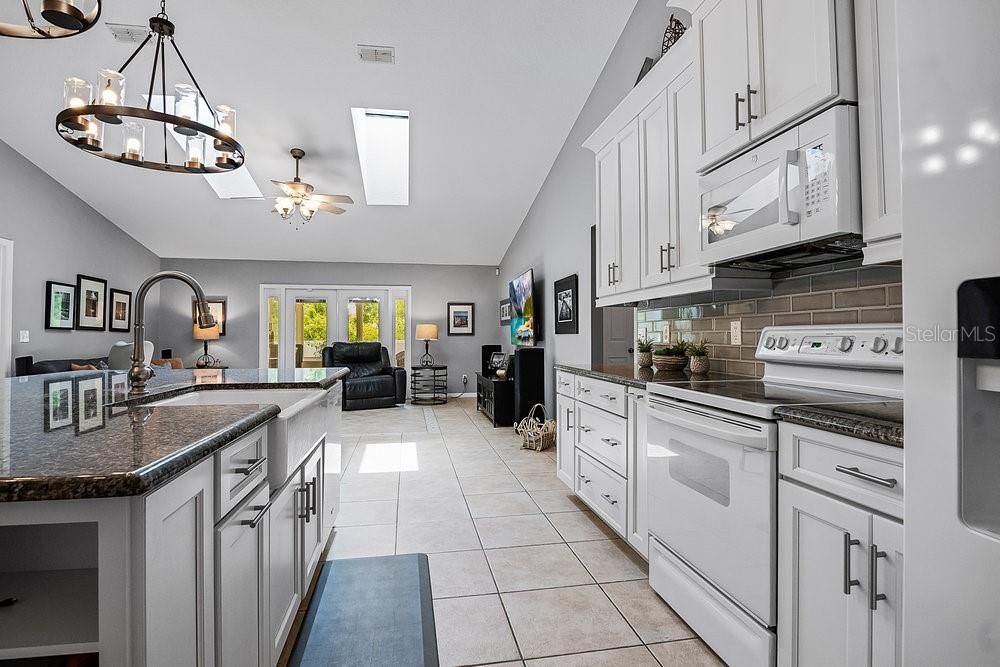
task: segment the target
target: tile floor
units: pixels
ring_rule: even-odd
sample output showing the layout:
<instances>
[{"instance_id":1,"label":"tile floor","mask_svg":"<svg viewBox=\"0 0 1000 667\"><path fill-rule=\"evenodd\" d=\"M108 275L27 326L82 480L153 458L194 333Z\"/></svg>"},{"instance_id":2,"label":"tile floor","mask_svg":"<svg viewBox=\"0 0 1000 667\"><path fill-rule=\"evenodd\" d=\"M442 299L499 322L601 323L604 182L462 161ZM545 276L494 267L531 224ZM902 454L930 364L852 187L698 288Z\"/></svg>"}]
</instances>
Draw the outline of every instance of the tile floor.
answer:
<instances>
[{"instance_id":1,"label":"tile floor","mask_svg":"<svg viewBox=\"0 0 1000 667\"><path fill-rule=\"evenodd\" d=\"M474 398L462 398L434 408L402 407L391 409L344 413L343 429L341 505L328 557L334 559L417 552L428 553L440 662L443 667L462 665L598 666L715 665L723 664L648 586L646 563L567 489L555 475L555 450L539 453L520 449L520 440L510 428L494 428L476 411Z\"/></svg>"}]
</instances>

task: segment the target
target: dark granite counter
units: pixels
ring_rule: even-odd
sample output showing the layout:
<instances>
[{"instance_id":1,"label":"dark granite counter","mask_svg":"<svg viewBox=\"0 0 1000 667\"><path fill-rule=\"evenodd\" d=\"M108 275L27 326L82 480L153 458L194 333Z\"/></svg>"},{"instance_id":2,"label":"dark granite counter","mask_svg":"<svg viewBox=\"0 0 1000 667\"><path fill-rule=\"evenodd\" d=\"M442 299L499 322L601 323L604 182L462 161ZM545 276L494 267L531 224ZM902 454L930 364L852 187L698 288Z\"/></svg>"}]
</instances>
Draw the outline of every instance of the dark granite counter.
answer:
<instances>
[{"instance_id":1,"label":"dark granite counter","mask_svg":"<svg viewBox=\"0 0 1000 667\"><path fill-rule=\"evenodd\" d=\"M124 371L80 371L0 380L0 502L129 496L145 493L278 415L280 410L275 404L147 406L151 402L192 391L218 389L332 388L348 369L303 369L283 372L276 369L176 370L157 368L148 385L149 395L130 400Z\"/></svg>"},{"instance_id":2,"label":"dark granite counter","mask_svg":"<svg viewBox=\"0 0 1000 667\"><path fill-rule=\"evenodd\" d=\"M694 376L684 371L676 371L666 372L658 371L654 368L642 368L636 369L632 367L608 366L593 364L555 364L553 368L570 373L607 381L628 386L645 389L648 382L677 383L686 383L693 379L716 380L731 377L724 374L712 373L701 376Z\"/></svg>"},{"instance_id":3,"label":"dark granite counter","mask_svg":"<svg viewBox=\"0 0 1000 667\"><path fill-rule=\"evenodd\" d=\"M831 405L785 406L776 407L773 413L785 421L902 448L904 443L903 432L903 400L889 400L888 401Z\"/></svg>"}]
</instances>

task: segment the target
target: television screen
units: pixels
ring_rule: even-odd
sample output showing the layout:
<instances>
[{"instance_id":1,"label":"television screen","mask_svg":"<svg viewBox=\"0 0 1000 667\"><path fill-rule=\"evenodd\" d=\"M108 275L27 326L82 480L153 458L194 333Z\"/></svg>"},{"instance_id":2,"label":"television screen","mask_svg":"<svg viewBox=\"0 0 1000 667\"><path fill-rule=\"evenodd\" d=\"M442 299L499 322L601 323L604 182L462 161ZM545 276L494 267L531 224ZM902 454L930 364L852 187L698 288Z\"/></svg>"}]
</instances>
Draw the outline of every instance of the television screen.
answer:
<instances>
[{"instance_id":1,"label":"television screen","mask_svg":"<svg viewBox=\"0 0 1000 667\"><path fill-rule=\"evenodd\" d=\"M535 344L535 336L536 316L533 292L533 270L530 269L509 283L509 296L512 310L510 327L512 344L516 346L531 346Z\"/></svg>"}]
</instances>

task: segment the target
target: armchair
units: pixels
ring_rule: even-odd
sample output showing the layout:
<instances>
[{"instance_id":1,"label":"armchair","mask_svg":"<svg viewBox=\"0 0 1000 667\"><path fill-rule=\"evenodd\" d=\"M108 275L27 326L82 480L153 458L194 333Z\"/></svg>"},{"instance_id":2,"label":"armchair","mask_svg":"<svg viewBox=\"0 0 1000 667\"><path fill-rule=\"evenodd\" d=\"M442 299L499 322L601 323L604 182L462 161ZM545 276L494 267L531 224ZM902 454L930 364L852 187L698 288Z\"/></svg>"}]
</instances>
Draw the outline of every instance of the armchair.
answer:
<instances>
[{"instance_id":1,"label":"armchair","mask_svg":"<svg viewBox=\"0 0 1000 667\"><path fill-rule=\"evenodd\" d=\"M406 402L406 369L392 367L387 349L377 342L350 343L338 342L322 350L323 367L349 367L350 373L344 380L343 407L344 411L388 407Z\"/></svg>"}]
</instances>

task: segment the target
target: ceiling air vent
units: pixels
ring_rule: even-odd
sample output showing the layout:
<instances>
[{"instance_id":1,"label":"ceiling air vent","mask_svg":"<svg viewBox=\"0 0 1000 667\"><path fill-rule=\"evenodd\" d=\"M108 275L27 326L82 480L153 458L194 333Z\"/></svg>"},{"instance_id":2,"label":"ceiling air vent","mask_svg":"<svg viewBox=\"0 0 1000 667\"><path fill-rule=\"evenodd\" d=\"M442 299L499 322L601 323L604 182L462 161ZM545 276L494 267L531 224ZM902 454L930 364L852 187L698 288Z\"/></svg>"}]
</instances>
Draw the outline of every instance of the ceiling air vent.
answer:
<instances>
[{"instance_id":1,"label":"ceiling air vent","mask_svg":"<svg viewBox=\"0 0 1000 667\"><path fill-rule=\"evenodd\" d=\"M105 23L110 30L115 41L125 43L138 43L144 40L150 31L148 26L144 25L131 25L125 24Z\"/></svg>"},{"instance_id":2,"label":"ceiling air vent","mask_svg":"<svg viewBox=\"0 0 1000 667\"><path fill-rule=\"evenodd\" d=\"M394 47L388 46L360 45L357 45L359 62L370 63L393 64L395 63Z\"/></svg>"}]
</instances>

